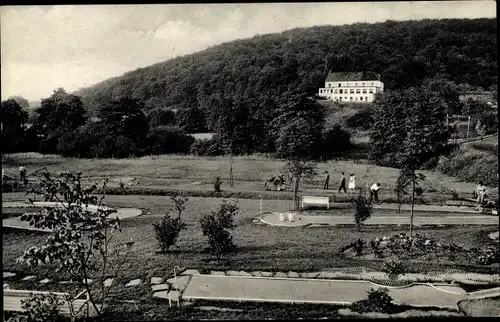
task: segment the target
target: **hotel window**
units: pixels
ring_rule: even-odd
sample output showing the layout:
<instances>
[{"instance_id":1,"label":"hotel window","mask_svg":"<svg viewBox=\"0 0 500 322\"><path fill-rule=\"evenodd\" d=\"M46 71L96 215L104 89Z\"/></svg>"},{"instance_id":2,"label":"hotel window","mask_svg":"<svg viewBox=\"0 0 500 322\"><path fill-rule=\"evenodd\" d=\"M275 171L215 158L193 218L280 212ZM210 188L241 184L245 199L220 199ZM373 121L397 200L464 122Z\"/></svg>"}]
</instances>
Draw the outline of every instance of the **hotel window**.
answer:
<instances>
[{"instance_id":1,"label":"hotel window","mask_svg":"<svg viewBox=\"0 0 500 322\"><path fill-rule=\"evenodd\" d=\"M356 94L360 94L360 92L361 94L360 89L356 89ZM364 89L364 91L365 91L365 90Z\"/></svg>"},{"instance_id":2,"label":"hotel window","mask_svg":"<svg viewBox=\"0 0 500 322\"><path fill-rule=\"evenodd\" d=\"M371 83L371 86L374 86L374 83Z\"/></svg>"},{"instance_id":3,"label":"hotel window","mask_svg":"<svg viewBox=\"0 0 500 322\"><path fill-rule=\"evenodd\" d=\"M363 101L363 97L360 97L360 100Z\"/></svg>"},{"instance_id":4,"label":"hotel window","mask_svg":"<svg viewBox=\"0 0 500 322\"><path fill-rule=\"evenodd\" d=\"M365 86L365 83L362 83L362 86Z\"/></svg>"},{"instance_id":5,"label":"hotel window","mask_svg":"<svg viewBox=\"0 0 500 322\"><path fill-rule=\"evenodd\" d=\"M367 92L367 90L365 89L363 89L363 94L366 94Z\"/></svg>"},{"instance_id":6,"label":"hotel window","mask_svg":"<svg viewBox=\"0 0 500 322\"><path fill-rule=\"evenodd\" d=\"M334 92L336 94L338 94L338 89L335 89Z\"/></svg>"},{"instance_id":7,"label":"hotel window","mask_svg":"<svg viewBox=\"0 0 500 322\"><path fill-rule=\"evenodd\" d=\"M333 93L333 89L330 89L330 93Z\"/></svg>"},{"instance_id":8,"label":"hotel window","mask_svg":"<svg viewBox=\"0 0 500 322\"><path fill-rule=\"evenodd\" d=\"M350 94L354 94L354 89L350 89Z\"/></svg>"},{"instance_id":9,"label":"hotel window","mask_svg":"<svg viewBox=\"0 0 500 322\"><path fill-rule=\"evenodd\" d=\"M348 97L345 97L345 99L346 101Z\"/></svg>"},{"instance_id":10,"label":"hotel window","mask_svg":"<svg viewBox=\"0 0 500 322\"><path fill-rule=\"evenodd\" d=\"M369 93L373 93L373 89L369 89Z\"/></svg>"},{"instance_id":11,"label":"hotel window","mask_svg":"<svg viewBox=\"0 0 500 322\"><path fill-rule=\"evenodd\" d=\"M342 101L342 97L340 97L340 101Z\"/></svg>"},{"instance_id":12,"label":"hotel window","mask_svg":"<svg viewBox=\"0 0 500 322\"><path fill-rule=\"evenodd\" d=\"M341 87L341 83L340 84L339 82L338 87Z\"/></svg>"},{"instance_id":13,"label":"hotel window","mask_svg":"<svg viewBox=\"0 0 500 322\"><path fill-rule=\"evenodd\" d=\"M342 94L343 94L343 89L339 89L339 93Z\"/></svg>"},{"instance_id":14,"label":"hotel window","mask_svg":"<svg viewBox=\"0 0 500 322\"><path fill-rule=\"evenodd\" d=\"M350 97L350 101L354 100L353 99L353 97Z\"/></svg>"}]
</instances>

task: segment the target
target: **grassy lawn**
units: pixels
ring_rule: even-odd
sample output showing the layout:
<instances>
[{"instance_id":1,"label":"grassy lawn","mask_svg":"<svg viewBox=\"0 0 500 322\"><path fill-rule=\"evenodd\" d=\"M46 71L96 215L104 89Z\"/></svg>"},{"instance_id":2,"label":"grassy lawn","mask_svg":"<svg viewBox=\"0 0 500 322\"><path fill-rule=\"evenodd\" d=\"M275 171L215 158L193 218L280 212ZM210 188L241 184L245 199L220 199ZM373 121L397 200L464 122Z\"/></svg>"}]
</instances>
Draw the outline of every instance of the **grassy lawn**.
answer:
<instances>
[{"instance_id":1,"label":"grassy lawn","mask_svg":"<svg viewBox=\"0 0 500 322\"><path fill-rule=\"evenodd\" d=\"M152 223L160 220L163 214L174 206L169 197L155 196L106 196L107 204L118 207L134 207L147 210L146 215L122 220L122 231L115 236L112 243L135 241L133 253L121 270L120 275L115 281L118 285L112 295L116 299L137 301L137 304L112 304L117 311L128 312L126 319L147 319L173 317L184 319L209 318L238 318L279 317L270 313L274 309L289 317L311 317L336 316L335 311L339 308L309 307L282 305L270 305L248 308L248 313L228 312L205 312L193 307L183 311L169 310L167 304L153 299L149 279L154 276L168 278L173 276L173 268L177 265L183 268L196 268L201 270L290 271L326 271L341 267L365 267L380 270L383 266L383 260L347 258L336 254L341 247L359 238L368 240L377 236L397 234L405 229L366 227L359 233L355 227L281 228L255 224L251 221L259 214L260 200L238 200L240 213L235 219L237 226L233 233L239 251L229 255L221 261L215 260L206 250L207 242L201 231L198 221L199 214L217 208L222 199L189 197L183 218L188 224L188 229L181 234L177 243L168 254L158 254ZM17 231L5 231L3 235L3 270L17 273L17 278L8 282L11 288L77 292L76 289L56 282L69 279L57 271L51 266L33 268L14 262L28 248L44 241L47 235ZM442 243L453 243L466 247L481 247L491 242L486 235L496 227L456 227L436 229L422 229L416 228L416 232L422 233ZM408 270L414 272L444 271L448 269L460 269L491 274L497 268L455 263L437 259L433 261L412 261L406 263ZM263 200L263 212L289 209L289 202L277 200ZM142 279L143 284L137 287L124 288L126 282L136 278ZM21 194L3 194L3 201L23 198ZM28 281L19 281L25 275L37 275L36 279ZM43 278L49 278L54 282L44 285L36 283ZM342 215L350 215L350 210L334 210Z\"/></svg>"},{"instance_id":2,"label":"grassy lawn","mask_svg":"<svg viewBox=\"0 0 500 322\"><path fill-rule=\"evenodd\" d=\"M34 153L21 153L4 156L3 163L3 168L11 173L17 174L17 168L21 165L27 166L28 174L40 168L45 167L50 171L82 171L85 177L94 178L104 178L135 177L144 184L153 186L158 185L171 186L186 185L197 188L192 182L202 182L200 188L211 188L210 183L216 176L220 176L224 182L223 189L228 189L229 162L227 157L215 157L211 158L203 157L166 155L160 156L149 156L133 159L79 159L65 158L53 155L42 155ZM392 194L399 173L398 169L378 166L350 161L331 161L318 164L317 168L319 175L311 180L305 180L302 189L321 189L322 174L326 170L330 171L331 179L330 185L334 192L338 187L340 172L355 173L357 186L368 187L375 182L382 183L381 194ZM234 189L263 191L263 181L270 176L276 174L283 169L284 162L260 157L234 157L233 172L235 183ZM422 184L423 189L430 192L450 193L452 190L461 193L471 193L475 188L476 183L464 183L453 177L445 175L435 171L422 171L427 178ZM491 194L497 194L498 187L491 187Z\"/></svg>"},{"instance_id":3,"label":"grassy lawn","mask_svg":"<svg viewBox=\"0 0 500 322\"><path fill-rule=\"evenodd\" d=\"M491 298L478 300L464 300L459 303L460 310L464 312L469 316L478 317L498 317L500 314L500 297Z\"/></svg>"}]
</instances>

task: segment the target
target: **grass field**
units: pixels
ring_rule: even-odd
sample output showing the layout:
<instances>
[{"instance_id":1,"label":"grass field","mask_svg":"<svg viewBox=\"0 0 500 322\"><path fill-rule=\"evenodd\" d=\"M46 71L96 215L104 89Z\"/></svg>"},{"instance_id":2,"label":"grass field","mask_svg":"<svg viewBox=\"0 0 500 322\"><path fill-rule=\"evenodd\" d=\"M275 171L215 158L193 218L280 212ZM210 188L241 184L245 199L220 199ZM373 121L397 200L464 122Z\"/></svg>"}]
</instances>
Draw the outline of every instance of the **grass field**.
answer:
<instances>
[{"instance_id":1,"label":"grass field","mask_svg":"<svg viewBox=\"0 0 500 322\"><path fill-rule=\"evenodd\" d=\"M3 156L3 168L10 173L17 174L17 169L21 164L28 168L28 174L45 166L50 171L81 171L85 177L99 178L106 177L112 178L123 177L140 177L150 180L149 184L155 184L153 180L174 180L178 183L189 183L197 181L208 184L217 176L222 177L224 190L228 187L227 181L230 166L228 157L213 157L175 156L171 155L153 156L131 159L81 159L65 158L53 155L42 155L35 153L20 153ZM368 187L375 182L382 183L381 194L388 193L392 194L399 173L398 169L378 166L350 161L330 161L317 164L318 176L310 180L304 180L303 189L317 189L321 187L322 175L326 169L330 172L331 179L330 184L334 191L338 186L341 171L355 174L357 186ZM252 189L263 189L262 184L265 179L276 174L283 169L284 162L263 157L235 157L233 163L233 177L236 182L253 182ZM449 193L453 191L460 193L470 193L475 189L476 183L467 183L435 171L420 171L426 175L426 180L422 184L423 189L432 192ZM490 194L497 194L499 188L491 187ZM237 183L234 189L239 189ZM243 186L243 191L249 188Z\"/></svg>"},{"instance_id":2,"label":"grass field","mask_svg":"<svg viewBox=\"0 0 500 322\"><path fill-rule=\"evenodd\" d=\"M182 233L171 253L164 255L156 254L157 247L152 224L160 219L173 205L169 198L152 196L107 196L108 205L142 208L151 211L142 216L122 221L122 231L114 239L113 243L135 241L134 253L123 270L123 282L136 278L149 278L153 276L170 276L174 266L220 270L225 269L241 270L294 271L316 271L327 270L337 267L364 266L379 270L383 264L381 260L360 260L353 258L345 258L336 254L341 247L359 238L367 240L377 236L395 234L406 230L390 228L371 228L365 227L361 233L354 227L338 228L332 227L310 228L286 228L255 225L252 221L258 214L260 205L258 200L239 200L240 213L235 219L237 227L234 231L234 239L239 248L239 252L229 255L226 261L216 262L206 250L207 242L198 223L198 216L202 213L216 208L222 200L214 198L189 198L183 218L188 224L188 229ZM42 234L6 231L3 236L3 261L4 271L11 271L27 275L32 273L30 268L16 263L15 259L25 250L43 241L47 237ZM415 229L442 243L453 243L466 247L481 247L491 242L486 235L496 228L455 227L436 229ZM448 268L460 268L458 264L437 260L433 263L415 261L408 268L413 271L423 272ZM285 206L282 201L263 200L263 211L281 210ZM60 279L49 266L38 270L43 277ZM477 267L473 265L467 268L473 271L488 271L488 267ZM23 287L33 287L29 282L23 282ZM135 298L137 294L133 293L124 295Z\"/></svg>"}]
</instances>

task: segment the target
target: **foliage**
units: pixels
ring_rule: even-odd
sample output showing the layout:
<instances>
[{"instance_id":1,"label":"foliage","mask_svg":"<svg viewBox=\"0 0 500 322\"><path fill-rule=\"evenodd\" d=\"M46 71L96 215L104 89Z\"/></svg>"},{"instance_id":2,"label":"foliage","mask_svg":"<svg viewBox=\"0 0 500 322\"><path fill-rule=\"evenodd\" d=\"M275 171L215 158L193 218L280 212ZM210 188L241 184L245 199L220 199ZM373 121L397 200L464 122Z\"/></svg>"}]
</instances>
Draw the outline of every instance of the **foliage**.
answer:
<instances>
[{"instance_id":1,"label":"foliage","mask_svg":"<svg viewBox=\"0 0 500 322\"><path fill-rule=\"evenodd\" d=\"M163 108L154 108L150 110L146 113L147 120L148 118L150 128L161 126L171 125L175 124L176 119L175 118L175 112L169 109Z\"/></svg>"},{"instance_id":2,"label":"foliage","mask_svg":"<svg viewBox=\"0 0 500 322\"><path fill-rule=\"evenodd\" d=\"M449 80L457 84L466 84L487 88L496 83L497 67L496 19L454 19L426 20L415 21L389 21L373 24L361 23L339 26L319 26L308 28L298 28L280 33L257 36L247 39L228 42L193 54L180 57L133 71L77 92L84 100L90 111L102 102L130 95L146 102L149 107L179 106L184 109L195 105L199 108L211 110L210 100L215 97L223 97L238 100L246 98L258 99L264 110L269 106L263 102L269 94L280 96L287 90L287 85L298 82L293 86L315 92L324 84L325 73L330 70L334 71L371 70L380 73L387 89L404 88L421 84L425 78L434 78L440 74L449 74Z\"/></svg>"},{"instance_id":3,"label":"foliage","mask_svg":"<svg viewBox=\"0 0 500 322\"><path fill-rule=\"evenodd\" d=\"M401 275L405 275L406 270L402 262L394 260L395 261L388 261L384 263L384 270L389 278L392 279L396 279Z\"/></svg>"},{"instance_id":4,"label":"foliage","mask_svg":"<svg viewBox=\"0 0 500 322\"><path fill-rule=\"evenodd\" d=\"M195 155L202 156L213 156L222 154L222 152L218 147L216 142L212 139L198 139L193 142L193 143L190 148L190 153Z\"/></svg>"},{"instance_id":5,"label":"foliage","mask_svg":"<svg viewBox=\"0 0 500 322\"><path fill-rule=\"evenodd\" d=\"M490 186L498 186L498 155L492 155L462 146L460 149L448 156L442 156L439 161L436 169L445 174L456 177L467 182L476 182L483 181L484 184Z\"/></svg>"},{"instance_id":6,"label":"foliage","mask_svg":"<svg viewBox=\"0 0 500 322\"><path fill-rule=\"evenodd\" d=\"M58 153L57 146L60 137L66 133L74 130L86 122L85 110L82 101L80 97L72 94L68 94L64 89L59 88L48 98L41 100L41 106L36 111L39 115L33 127L42 138L39 149L39 153Z\"/></svg>"},{"instance_id":7,"label":"foliage","mask_svg":"<svg viewBox=\"0 0 500 322\"><path fill-rule=\"evenodd\" d=\"M184 109L179 111L177 117L176 115L178 124L184 132L189 133L202 133L207 132L207 128L206 123L205 116L202 111L202 110L196 107L189 107L191 108Z\"/></svg>"},{"instance_id":8,"label":"foliage","mask_svg":"<svg viewBox=\"0 0 500 322\"><path fill-rule=\"evenodd\" d=\"M349 127L355 129L367 130L371 129L372 125L374 121L373 111L371 107L367 108L364 108L358 111L354 114L349 117L345 120L345 124Z\"/></svg>"},{"instance_id":9,"label":"foliage","mask_svg":"<svg viewBox=\"0 0 500 322\"><path fill-rule=\"evenodd\" d=\"M309 159L318 156L321 142L321 133L314 125L302 118L293 119L293 120L283 127L276 142L277 151L277 156L286 159L300 158Z\"/></svg>"},{"instance_id":10,"label":"foliage","mask_svg":"<svg viewBox=\"0 0 500 322\"><path fill-rule=\"evenodd\" d=\"M410 88L403 91L391 91L376 99L375 122L370 134L372 149L370 153L370 158L380 165L398 167L407 167L417 170L427 161L433 157L438 156L444 152L449 138L449 130L444 126L445 120L445 103L439 95L424 88Z\"/></svg>"},{"instance_id":11,"label":"foliage","mask_svg":"<svg viewBox=\"0 0 500 322\"><path fill-rule=\"evenodd\" d=\"M23 97L18 95L16 95L8 98L8 100L14 100L23 110L27 111L30 107L29 101Z\"/></svg>"},{"instance_id":12,"label":"foliage","mask_svg":"<svg viewBox=\"0 0 500 322\"><path fill-rule=\"evenodd\" d=\"M388 294L388 290L385 288L381 288L377 289L371 289L368 293L368 299L352 303L351 310L358 313L376 312L385 313L391 313L394 305L392 302L392 297Z\"/></svg>"},{"instance_id":13,"label":"foliage","mask_svg":"<svg viewBox=\"0 0 500 322\"><path fill-rule=\"evenodd\" d=\"M324 131L323 135L322 154L327 154L347 151L348 149L352 147L350 139L351 136L350 133L343 129L341 127L339 124L334 124L332 127Z\"/></svg>"},{"instance_id":14,"label":"foliage","mask_svg":"<svg viewBox=\"0 0 500 322\"><path fill-rule=\"evenodd\" d=\"M169 248L174 245L179 235L182 230L187 228L186 223L181 221L181 216L182 212L185 208L184 204L187 200L187 198L176 196L174 196L171 198L174 203L178 214L177 218L171 218L169 214L165 214L161 222L153 223L153 226L156 234L156 238L160 246L161 252L167 252Z\"/></svg>"},{"instance_id":15,"label":"foliage","mask_svg":"<svg viewBox=\"0 0 500 322\"><path fill-rule=\"evenodd\" d=\"M352 202L354 210L354 216L355 222L358 228L359 231L361 227L361 226L365 220L371 217L373 209L371 204L369 202L363 190L360 190L358 194L354 199Z\"/></svg>"},{"instance_id":16,"label":"foliage","mask_svg":"<svg viewBox=\"0 0 500 322\"><path fill-rule=\"evenodd\" d=\"M396 183L396 187L394 190L395 193L397 198L398 209L398 213L400 213L402 202L403 204L403 197L408 194L407 188L408 184L408 183L405 177L401 171L400 170L400 174L397 179Z\"/></svg>"},{"instance_id":17,"label":"foliage","mask_svg":"<svg viewBox=\"0 0 500 322\"><path fill-rule=\"evenodd\" d=\"M219 176L216 176L212 184L213 184L214 190L216 192L221 192L221 186L222 182Z\"/></svg>"},{"instance_id":18,"label":"foliage","mask_svg":"<svg viewBox=\"0 0 500 322\"><path fill-rule=\"evenodd\" d=\"M59 307L66 303L53 293L49 293L48 295L38 294L31 294L30 298L26 300L21 300L22 307L24 311L16 314L16 315L8 320L8 322L47 322L66 321L59 313Z\"/></svg>"},{"instance_id":19,"label":"foliage","mask_svg":"<svg viewBox=\"0 0 500 322\"><path fill-rule=\"evenodd\" d=\"M150 130L147 140L150 147L150 153L153 154L185 153L188 153L193 142L194 142L194 138L190 135L186 135L179 127L165 126L158 126Z\"/></svg>"},{"instance_id":20,"label":"foliage","mask_svg":"<svg viewBox=\"0 0 500 322\"><path fill-rule=\"evenodd\" d=\"M222 203L217 210L202 214L200 218L200 223L204 236L207 236L211 252L218 256L232 250L236 247L233 241L233 237L229 231L235 228L234 217L239 214L239 210L237 204L223 200Z\"/></svg>"},{"instance_id":21,"label":"foliage","mask_svg":"<svg viewBox=\"0 0 500 322\"><path fill-rule=\"evenodd\" d=\"M2 153L6 153L22 151L25 134L25 124L28 118L28 113L13 99L9 99L1 102L1 116L2 124L1 139L3 143L2 146Z\"/></svg>"},{"instance_id":22,"label":"foliage","mask_svg":"<svg viewBox=\"0 0 500 322\"><path fill-rule=\"evenodd\" d=\"M39 266L49 264L57 264L57 270L68 274L76 281L82 283L89 294L90 301L99 316L105 308L104 304L109 292L109 288L104 289L104 279L108 276L113 265L111 261L112 257L116 255L114 277L119 272L122 260L119 246L112 253L109 244L114 234L119 227L119 219L111 217L117 210L101 207L105 195L98 197L95 193L98 188L96 183L89 187L83 187L81 181L81 173L74 174L64 172L55 177L47 171L43 169L36 173L39 181L39 186L33 187L31 193L42 196L45 201L57 202L58 206L44 209L38 213L26 213L21 216L21 220L29 222L33 227L51 229L50 235L42 245L30 247L18 260L31 266ZM100 288L91 288L87 279L96 274L99 281ZM97 209L93 212L88 209L87 205L96 205ZM105 180L102 189L107 184Z\"/></svg>"}]
</instances>

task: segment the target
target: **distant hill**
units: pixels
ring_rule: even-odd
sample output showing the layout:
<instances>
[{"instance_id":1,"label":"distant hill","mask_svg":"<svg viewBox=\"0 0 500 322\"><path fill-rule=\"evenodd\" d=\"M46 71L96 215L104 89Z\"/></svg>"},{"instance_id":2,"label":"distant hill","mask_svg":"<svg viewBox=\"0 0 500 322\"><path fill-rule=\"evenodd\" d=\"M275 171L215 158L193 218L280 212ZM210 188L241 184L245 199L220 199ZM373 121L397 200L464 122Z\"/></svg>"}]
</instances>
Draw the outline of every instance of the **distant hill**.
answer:
<instances>
[{"instance_id":1,"label":"distant hill","mask_svg":"<svg viewBox=\"0 0 500 322\"><path fill-rule=\"evenodd\" d=\"M195 106L205 108L210 97L216 96L236 100L283 93L291 83L313 94L323 84L327 69L338 71L358 71L369 70L380 74L387 90L419 84L425 77L434 77L437 73L446 74L457 84L467 83L475 87L488 88L497 82L497 19L446 19L396 22L392 21L374 24L358 24L339 26L326 26L295 29L276 34L265 35L221 44L196 53L176 58L132 71L76 92L82 98L87 109L92 113L102 102L127 96L141 100L147 109L158 107L186 108Z\"/></svg>"}]
</instances>

